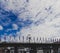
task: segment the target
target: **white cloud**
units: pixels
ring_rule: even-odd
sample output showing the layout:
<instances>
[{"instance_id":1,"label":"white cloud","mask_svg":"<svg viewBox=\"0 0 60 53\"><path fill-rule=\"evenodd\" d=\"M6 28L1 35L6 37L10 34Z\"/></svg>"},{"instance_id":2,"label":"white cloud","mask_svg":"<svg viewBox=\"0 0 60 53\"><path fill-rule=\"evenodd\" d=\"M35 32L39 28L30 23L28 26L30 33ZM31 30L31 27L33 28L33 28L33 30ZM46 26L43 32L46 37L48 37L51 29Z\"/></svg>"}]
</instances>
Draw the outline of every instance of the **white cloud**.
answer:
<instances>
[{"instance_id":1,"label":"white cloud","mask_svg":"<svg viewBox=\"0 0 60 53\"><path fill-rule=\"evenodd\" d=\"M57 33L56 29L47 25L43 25L35 26L35 25L30 28L23 28L21 31L21 35L24 36L28 36L28 34L31 34L32 37L35 37L33 36L38 37L51 37L56 35L57 37L56 33L57 35ZM53 29L53 30L52 31L52 29Z\"/></svg>"},{"instance_id":2,"label":"white cloud","mask_svg":"<svg viewBox=\"0 0 60 53\"><path fill-rule=\"evenodd\" d=\"M0 30L3 30L3 26L0 25Z\"/></svg>"},{"instance_id":3,"label":"white cloud","mask_svg":"<svg viewBox=\"0 0 60 53\"><path fill-rule=\"evenodd\" d=\"M26 2L25 0L1 0L1 1L4 6L5 10L13 10L14 11L15 10L19 12L19 10L25 6L26 5L25 1Z\"/></svg>"},{"instance_id":4,"label":"white cloud","mask_svg":"<svg viewBox=\"0 0 60 53\"><path fill-rule=\"evenodd\" d=\"M36 36L41 37L55 37L59 36L60 37L59 33L60 34L58 31L60 30L60 27L59 30L52 25L60 23L60 18L56 18L55 20L55 15L60 13L56 10L59 10L60 11L58 6L57 8L58 4L57 6L56 2L59 3L60 1L52 0L47 0L49 1L43 0L39 1L41 0L30 0L29 6L26 8L32 13L33 17L32 18L33 22L38 21L40 19L44 19L46 21L42 24L37 25L39 26L34 25L34 22L30 27L26 28L23 28L20 32L22 36L28 36L28 34L31 34L32 38L33 36L38 37ZM46 11L45 8L49 8L50 7L51 5L51 7L50 11ZM37 13L38 15L36 18ZM54 4L56 4L56 8L55 5ZM52 14L49 13L52 12ZM59 5L60 7L60 4Z\"/></svg>"},{"instance_id":5,"label":"white cloud","mask_svg":"<svg viewBox=\"0 0 60 53\"><path fill-rule=\"evenodd\" d=\"M12 24L13 28L13 30L18 30L18 25L16 24Z\"/></svg>"}]
</instances>

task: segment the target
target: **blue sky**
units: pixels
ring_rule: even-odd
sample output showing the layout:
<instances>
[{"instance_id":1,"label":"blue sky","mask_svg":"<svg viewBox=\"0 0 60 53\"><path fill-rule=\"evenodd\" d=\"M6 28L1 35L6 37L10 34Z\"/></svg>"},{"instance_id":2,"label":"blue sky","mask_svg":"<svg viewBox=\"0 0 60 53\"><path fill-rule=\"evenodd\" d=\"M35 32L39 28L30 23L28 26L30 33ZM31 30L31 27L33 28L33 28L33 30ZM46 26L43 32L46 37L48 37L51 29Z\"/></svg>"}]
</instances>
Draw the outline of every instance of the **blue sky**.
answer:
<instances>
[{"instance_id":1,"label":"blue sky","mask_svg":"<svg viewBox=\"0 0 60 53\"><path fill-rule=\"evenodd\" d=\"M8 34L6 35L12 34L13 36L17 33L16 32L20 31L23 27L28 26L32 23L32 21L28 19L24 20L21 18L22 19L18 19L18 14L12 12L12 10L8 11L7 11L2 7L4 6L1 7L0 5L0 24L3 29L1 30L0 31L0 35ZM18 28L16 29L12 29L14 28L13 25L14 24L16 24ZM23 22L23 26L22 24Z\"/></svg>"}]
</instances>

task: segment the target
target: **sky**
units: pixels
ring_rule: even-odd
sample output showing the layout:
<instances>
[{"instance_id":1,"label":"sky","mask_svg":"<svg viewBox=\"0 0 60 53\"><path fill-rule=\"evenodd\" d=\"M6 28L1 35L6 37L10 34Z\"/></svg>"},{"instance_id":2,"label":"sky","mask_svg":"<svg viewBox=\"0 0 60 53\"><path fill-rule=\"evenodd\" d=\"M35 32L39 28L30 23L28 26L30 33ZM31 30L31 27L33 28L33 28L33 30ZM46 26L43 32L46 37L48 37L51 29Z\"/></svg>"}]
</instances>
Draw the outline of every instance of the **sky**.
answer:
<instances>
[{"instance_id":1,"label":"sky","mask_svg":"<svg viewBox=\"0 0 60 53\"><path fill-rule=\"evenodd\" d=\"M10 36L10 35L15 37L16 35L16 37L21 36L28 36L30 33L30 36L35 37L47 37L51 38L60 37L60 0L0 0L0 35L1 37L6 36Z\"/></svg>"}]
</instances>

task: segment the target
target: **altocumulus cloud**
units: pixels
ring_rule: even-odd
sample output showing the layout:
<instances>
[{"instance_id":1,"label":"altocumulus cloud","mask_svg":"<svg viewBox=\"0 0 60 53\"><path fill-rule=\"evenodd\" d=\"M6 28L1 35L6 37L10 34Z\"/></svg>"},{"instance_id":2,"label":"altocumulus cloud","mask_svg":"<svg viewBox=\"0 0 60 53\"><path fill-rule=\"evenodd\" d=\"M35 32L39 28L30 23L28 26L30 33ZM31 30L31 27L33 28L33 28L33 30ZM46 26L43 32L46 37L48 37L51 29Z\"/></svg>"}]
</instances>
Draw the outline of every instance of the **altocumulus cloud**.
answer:
<instances>
[{"instance_id":1,"label":"altocumulus cloud","mask_svg":"<svg viewBox=\"0 0 60 53\"><path fill-rule=\"evenodd\" d=\"M13 28L13 30L18 30L18 25L16 24L12 24Z\"/></svg>"},{"instance_id":2,"label":"altocumulus cloud","mask_svg":"<svg viewBox=\"0 0 60 53\"><path fill-rule=\"evenodd\" d=\"M59 11L60 8L58 7L57 6L60 6L59 2L60 2L59 0L58 1L54 0L47 0L49 1L43 0L30 0L29 2L29 6L27 7L30 12L32 15L31 21L32 19L33 21L33 22L30 27L26 27L21 30L20 32L22 36L28 36L29 34L33 37L47 37L51 38L52 36L52 38L56 37L60 37L59 33L60 34L60 33L59 30L60 32L60 27L59 22L60 24L60 20L59 16L60 18L59 14L56 19L55 15L56 16L58 14L60 13L60 9ZM57 5L57 3L58 3L58 4ZM58 10L57 11L57 9L58 9ZM58 27L57 28L57 26L58 26ZM55 5L56 5L56 6L55 6Z\"/></svg>"},{"instance_id":3,"label":"altocumulus cloud","mask_svg":"<svg viewBox=\"0 0 60 53\"><path fill-rule=\"evenodd\" d=\"M0 30L3 30L3 26L0 25Z\"/></svg>"}]
</instances>

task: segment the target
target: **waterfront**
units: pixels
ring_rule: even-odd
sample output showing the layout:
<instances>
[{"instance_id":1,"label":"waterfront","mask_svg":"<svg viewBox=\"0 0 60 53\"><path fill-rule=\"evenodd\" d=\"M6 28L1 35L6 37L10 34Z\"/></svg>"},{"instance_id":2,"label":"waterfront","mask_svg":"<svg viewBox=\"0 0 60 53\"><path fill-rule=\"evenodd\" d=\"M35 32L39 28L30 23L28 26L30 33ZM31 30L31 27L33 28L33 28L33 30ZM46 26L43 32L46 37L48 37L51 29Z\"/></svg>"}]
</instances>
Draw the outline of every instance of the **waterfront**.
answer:
<instances>
[{"instance_id":1,"label":"waterfront","mask_svg":"<svg viewBox=\"0 0 60 53\"><path fill-rule=\"evenodd\" d=\"M7 48L3 50L0 48L0 53L15 53L14 49L13 48L9 49L11 48ZM28 49L30 48L25 48L23 49L18 49L18 53L30 53L32 52ZM42 50L37 50L37 53L53 53L53 50L50 51L52 52L45 52ZM57 52L60 53L60 50Z\"/></svg>"},{"instance_id":2,"label":"waterfront","mask_svg":"<svg viewBox=\"0 0 60 53\"><path fill-rule=\"evenodd\" d=\"M0 53L60 53L60 43L0 43Z\"/></svg>"}]
</instances>

